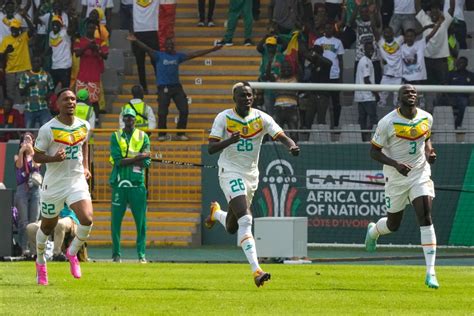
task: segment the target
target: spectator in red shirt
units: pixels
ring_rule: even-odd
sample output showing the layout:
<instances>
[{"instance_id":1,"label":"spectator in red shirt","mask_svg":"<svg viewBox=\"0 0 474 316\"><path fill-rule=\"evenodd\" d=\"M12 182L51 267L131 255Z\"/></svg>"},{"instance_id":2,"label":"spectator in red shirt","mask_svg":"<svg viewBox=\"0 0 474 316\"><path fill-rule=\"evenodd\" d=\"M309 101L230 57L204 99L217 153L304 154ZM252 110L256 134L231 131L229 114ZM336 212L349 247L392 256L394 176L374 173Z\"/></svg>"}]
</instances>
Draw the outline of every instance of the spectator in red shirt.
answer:
<instances>
[{"instance_id":1,"label":"spectator in red shirt","mask_svg":"<svg viewBox=\"0 0 474 316\"><path fill-rule=\"evenodd\" d=\"M14 102L9 98L5 98L4 101L3 106L0 107L0 128L23 128L25 127L23 115L17 110L12 108ZM0 142L6 142L11 139L19 139L21 132L0 132Z\"/></svg>"},{"instance_id":2,"label":"spectator in red shirt","mask_svg":"<svg viewBox=\"0 0 474 316\"><path fill-rule=\"evenodd\" d=\"M74 45L74 52L76 56L80 57L79 71L78 72L76 82L76 92L82 89L87 89L89 93L89 101L93 107L97 118L99 115L99 111L100 85L101 75L104 70L104 61L108 55L108 46L104 41L95 38L96 24L94 21L88 21L86 28L86 35L77 40Z\"/></svg>"}]
</instances>

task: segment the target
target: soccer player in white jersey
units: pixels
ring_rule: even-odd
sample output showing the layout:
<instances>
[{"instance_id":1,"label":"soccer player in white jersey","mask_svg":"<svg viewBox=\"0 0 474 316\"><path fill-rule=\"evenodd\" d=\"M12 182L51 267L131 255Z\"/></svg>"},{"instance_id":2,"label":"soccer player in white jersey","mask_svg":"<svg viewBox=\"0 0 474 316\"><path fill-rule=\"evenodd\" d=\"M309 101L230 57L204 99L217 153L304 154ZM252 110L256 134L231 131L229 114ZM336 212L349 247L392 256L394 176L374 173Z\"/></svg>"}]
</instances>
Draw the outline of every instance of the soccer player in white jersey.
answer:
<instances>
[{"instance_id":1,"label":"soccer player in white jersey","mask_svg":"<svg viewBox=\"0 0 474 316\"><path fill-rule=\"evenodd\" d=\"M48 237L53 231L58 221L58 216L65 203L74 211L78 218L80 223L77 228L76 236L65 253L70 263L70 271L74 278L81 278L81 270L76 254L82 245L89 236L92 226L93 209L87 181L91 176L88 166L88 136L90 132L90 126L88 122L74 116L76 104L76 96L71 90L66 88L57 93L57 101L59 108L59 115L52 119L40 128L34 147L35 152L34 157L34 162L46 164L46 171L40 193L42 222L36 236L37 258L36 263L37 283L41 285L48 285L48 278L45 257L45 244Z\"/></svg>"},{"instance_id":2,"label":"soccer player in white jersey","mask_svg":"<svg viewBox=\"0 0 474 316\"><path fill-rule=\"evenodd\" d=\"M367 251L372 252L376 250L376 242L380 235L385 235L397 231L400 225L405 207L409 202L413 205L420 228L421 238L427 269L425 283L429 287L435 289L439 287L435 272L436 238L431 216L432 210L432 200L435 195L433 182L430 177L431 173L430 164L435 162L436 156L430 140L431 130L433 119L429 113L417 108L417 92L413 85L403 85L399 90L399 107L380 120L373 138L370 154L373 159L384 164L383 169L385 180L385 196L388 215L368 225L365 243Z\"/></svg>"},{"instance_id":3,"label":"soccer player in white jersey","mask_svg":"<svg viewBox=\"0 0 474 316\"><path fill-rule=\"evenodd\" d=\"M220 205L216 202L212 202L210 214L205 221L205 227L212 228L217 220L225 227L227 232L233 234L237 233L238 240L251 266L255 284L259 287L269 280L271 276L260 268L255 247L255 241L252 234L252 215L250 207L253 196L258 186L258 159L263 137L267 133L275 140L277 139L289 148L291 154L297 156L300 150L293 140L287 136L271 116L259 110L252 108L254 97L252 89L247 82L239 82L233 86L233 99L235 103L235 108L222 111L215 118L209 138L209 145L208 150L211 155L222 151L218 161L220 186L227 200L229 212L222 211Z\"/></svg>"}]
</instances>

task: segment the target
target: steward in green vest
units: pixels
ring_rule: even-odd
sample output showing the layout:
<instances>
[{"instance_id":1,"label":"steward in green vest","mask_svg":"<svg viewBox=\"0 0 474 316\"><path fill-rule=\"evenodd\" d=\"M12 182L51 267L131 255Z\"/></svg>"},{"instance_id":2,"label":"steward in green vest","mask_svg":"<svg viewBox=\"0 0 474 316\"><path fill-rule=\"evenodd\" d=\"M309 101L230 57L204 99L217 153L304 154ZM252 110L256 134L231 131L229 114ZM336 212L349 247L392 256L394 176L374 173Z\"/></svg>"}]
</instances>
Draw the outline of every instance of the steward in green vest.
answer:
<instances>
[{"instance_id":1,"label":"steward in green vest","mask_svg":"<svg viewBox=\"0 0 474 316\"><path fill-rule=\"evenodd\" d=\"M89 95L88 91L85 89L80 89L77 93L76 95L77 99L76 107L74 115L84 120L88 121L92 129L96 128L95 127L95 122L96 118L95 113L92 107L88 105Z\"/></svg>"},{"instance_id":2,"label":"steward in green vest","mask_svg":"<svg viewBox=\"0 0 474 316\"><path fill-rule=\"evenodd\" d=\"M136 112L130 108L125 108L122 113L123 119L125 126L124 128L113 133L110 140L110 161L113 167L109 180L109 182L112 187L111 228L113 247L113 262L121 262L121 252L120 245L122 220L128 204L134 218L137 230L137 236L136 245L139 261L145 264L146 231L147 191L145 185L145 169L148 168L151 162L150 155L150 142L147 134L135 127Z\"/></svg>"},{"instance_id":3,"label":"steward in green vest","mask_svg":"<svg viewBox=\"0 0 474 316\"><path fill-rule=\"evenodd\" d=\"M139 85L134 85L131 90L133 98L126 104L122 107L122 111L127 108L133 109L136 113L135 123L135 127L143 130L156 129L156 119L153 111L151 107L147 105L144 101L144 93L143 88ZM123 119L120 115L119 122L122 129L123 127Z\"/></svg>"}]
</instances>

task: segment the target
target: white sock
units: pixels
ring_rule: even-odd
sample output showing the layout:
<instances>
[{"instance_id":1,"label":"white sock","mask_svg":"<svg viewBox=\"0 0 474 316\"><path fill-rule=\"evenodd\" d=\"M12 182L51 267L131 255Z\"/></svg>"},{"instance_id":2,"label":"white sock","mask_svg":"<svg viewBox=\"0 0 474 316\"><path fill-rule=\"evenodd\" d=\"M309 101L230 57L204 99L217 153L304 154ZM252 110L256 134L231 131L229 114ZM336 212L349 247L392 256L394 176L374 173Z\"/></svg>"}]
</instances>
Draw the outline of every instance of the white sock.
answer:
<instances>
[{"instance_id":1,"label":"white sock","mask_svg":"<svg viewBox=\"0 0 474 316\"><path fill-rule=\"evenodd\" d=\"M388 229L387 224L387 217L384 217L379 219L375 226L374 226L369 230L369 234L372 238L376 239L381 235L391 234L390 233L392 232Z\"/></svg>"},{"instance_id":2,"label":"white sock","mask_svg":"<svg viewBox=\"0 0 474 316\"><path fill-rule=\"evenodd\" d=\"M45 235L41 229L40 227L37 231L36 236L36 249L37 257L36 261L37 263L42 265L46 263L45 254L46 242L48 238L48 235Z\"/></svg>"},{"instance_id":3,"label":"white sock","mask_svg":"<svg viewBox=\"0 0 474 316\"><path fill-rule=\"evenodd\" d=\"M431 274L435 274L435 270L436 248L436 237L434 228L433 224L429 226L420 226L421 242L425 258L427 273Z\"/></svg>"},{"instance_id":4,"label":"white sock","mask_svg":"<svg viewBox=\"0 0 474 316\"><path fill-rule=\"evenodd\" d=\"M79 224L76 231L76 235L71 244L68 251L69 255L75 256L77 253L89 236L90 232L92 228L92 223L90 226L86 226Z\"/></svg>"},{"instance_id":5,"label":"white sock","mask_svg":"<svg viewBox=\"0 0 474 316\"><path fill-rule=\"evenodd\" d=\"M225 227L226 227L226 222L227 212L221 211L223 210L216 210L214 214L214 219L218 221Z\"/></svg>"},{"instance_id":6,"label":"white sock","mask_svg":"<svg viewBox=\"0 0 474 316\"><path fill-rule=\"evenodd\" d=\"M246 215L238 219L239 228L237 233L239 242L247 258L247 259L251 266L252 272L254 272L258 269L260 269L256 250L255 241L253 237L251 229L252 227L252 215Z\"/></svg>"}]
</instances>

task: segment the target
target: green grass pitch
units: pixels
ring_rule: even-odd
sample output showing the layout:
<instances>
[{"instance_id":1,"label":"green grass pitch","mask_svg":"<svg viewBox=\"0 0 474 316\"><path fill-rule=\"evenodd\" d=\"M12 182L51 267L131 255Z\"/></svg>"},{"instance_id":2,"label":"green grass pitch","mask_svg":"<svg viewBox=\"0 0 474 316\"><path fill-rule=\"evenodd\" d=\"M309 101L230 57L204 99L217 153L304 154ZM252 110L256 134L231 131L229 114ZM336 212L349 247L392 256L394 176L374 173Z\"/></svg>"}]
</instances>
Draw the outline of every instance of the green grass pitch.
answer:
<instances>
[{"instance_id":1,"label":"green grass pitch","mask_svg":"<svg viewBox=\"0 0 474 316\"><path fill-rule=\"evenodd\" d=\"M263 265L264 269L272 274L272 279L261 288L255 287L248 264L201 264L154 263L150 264L126 263L119 264L107 263L82 263L83 277L79 280L73 279L69 272L69 263L48 263L49 286L39 286L35 284L34 262L13 263L0 263L0 315L77 315L146 315L150 314L165 315L171 314L194 315L350 315L356 314L363 315L391 314L402 315L472 315L474 311L474 267L438 267L437 272L441 287L437 290L429 289L424 285L424 267L418 266L284 265Z\"/></svg>"}]
</instances>

